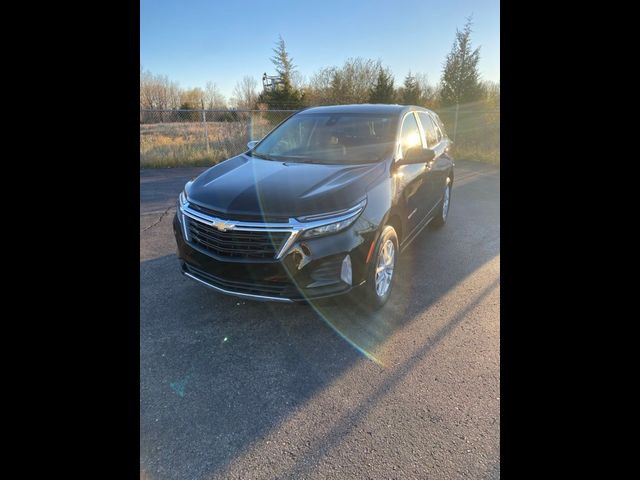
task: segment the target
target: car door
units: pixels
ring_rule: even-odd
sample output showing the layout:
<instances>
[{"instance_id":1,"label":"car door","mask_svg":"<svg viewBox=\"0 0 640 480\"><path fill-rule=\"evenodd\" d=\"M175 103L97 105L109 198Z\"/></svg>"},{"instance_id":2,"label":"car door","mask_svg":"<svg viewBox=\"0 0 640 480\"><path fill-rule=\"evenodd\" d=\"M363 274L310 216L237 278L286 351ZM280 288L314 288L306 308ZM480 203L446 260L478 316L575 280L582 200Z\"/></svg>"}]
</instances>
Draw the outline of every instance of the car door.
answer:
<instances>
[{"instance_id":1,"label":"car door","mask_svg":"<svg viewBox=\"0 0 640 480\"><path fill-rule=\"evenodd\" d=\"M427 147L433 150L435 154L434 159L427 165L427 169L425 185L425 202L433 209L441 199L443 195L446 182L446 169L442 168L448 163L443 161L443 157L447 146L442 133L436 123L428 112L417 112L424 137L422 141L426 142Z\"/></svg>"},{"instance_id":2,"label":"car door","mask_svg":"<svg viewBox=\"0 0 640 480\"><path fill-rule=\"evenodd\" d=\"M425 184L427 180L426 175L426 164L411 164L399 166L396 177L403 195L406 208L406 218L407 232L412 232L424 218L429 210L429 206L426 202L424 196L426 191ZM402 156L408 148L418 146L421 148L427 148L423 142L421 130L414 112L409 112L404 116L401 128L400 147Z\"/></svg>"},{"instance_id":3,"label":"car door","mask_svg":"<svg viewBox=\"0 0 640 480\"><path fill-rule=\"evenodd\" d=\"M434 127L436 131L437 141L437 154L431 170L433 174L434 183L441 193L440 198L443 196L447 183L447 179L453 166L453 161L449 154L451 145L451 143L444 129L444 126L438 116L433 112L429 112L432 119Z\"/></svg>"}]
</instances>

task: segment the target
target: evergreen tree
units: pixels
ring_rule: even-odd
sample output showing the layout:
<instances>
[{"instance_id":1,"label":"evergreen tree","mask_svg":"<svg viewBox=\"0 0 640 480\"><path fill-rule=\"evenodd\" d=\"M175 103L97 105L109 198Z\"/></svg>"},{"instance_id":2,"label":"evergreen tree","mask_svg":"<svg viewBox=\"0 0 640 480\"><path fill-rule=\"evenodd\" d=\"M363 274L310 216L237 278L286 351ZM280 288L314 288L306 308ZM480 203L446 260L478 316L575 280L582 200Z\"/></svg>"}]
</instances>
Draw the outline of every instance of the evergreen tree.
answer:
<instances>
[{"instance_id":1,"label":"evergreen tree","mask_svg":"<svg viewBox=\"0 0 640 480\"><path fill-rule=\"evenodd\" d=\"M370 103L374 103L387 104L394 103L395 92L394 89L394 79L391 73L386 69L380 68L375 85L371 88L369 100Z\"/></svg>"},{"instance_id":2,"label":"evergreen tree","mask_svg":"<svg viewBox=\"0 0 640 480\"><path fill-rule=\"evenodd\" d=\"M482 95L482 90L478 68L480 53L479 47L472 51L470 38L471 32L472 20L469 16L462 32L456 29L456 39L449 54L447 55L441 78L441 89L440 94L442 105L446 106L470 103L479 100Z\"/></svg>"},{"instance_id":3,"label":"evergreen tree","mask_svg":"<svg viewBox=\"0 0 640 480\"><path fill-rule=\"evenodd\" d=\"M418 105L421 101L422 93L422 89L416 77L409 72L405 78L403 86L401 92L402 103L406 105Z\"/></svg>"},{"instance_id":4,"label":"evergreen tree","mask_svg":"<svg viewBox=\"0 0 640 480\"><path fill-rule=\"evenodd\" d=\"M293 86L292 79L296 68L286 49L286 45L284 39L280 36L276 46L273 50L274 55L271 60L281 81L271 90L260 94L259 103L266 103L273 107L288 108L299 108L302 106L303 96L301 92Z\"/></svg>"}]
</instances>

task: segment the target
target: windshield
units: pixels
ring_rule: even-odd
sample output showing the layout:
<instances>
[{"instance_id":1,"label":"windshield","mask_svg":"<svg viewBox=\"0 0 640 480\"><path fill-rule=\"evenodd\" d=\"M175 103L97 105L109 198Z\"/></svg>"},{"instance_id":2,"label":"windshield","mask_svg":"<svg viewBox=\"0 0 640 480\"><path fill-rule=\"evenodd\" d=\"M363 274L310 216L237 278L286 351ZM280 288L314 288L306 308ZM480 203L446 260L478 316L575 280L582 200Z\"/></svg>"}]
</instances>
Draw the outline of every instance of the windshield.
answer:
<instances>
[{"instance_id":1,"label":"windshield","mask_svg":"<svg viewBox=\"0 0 640 480\"><path fill-rule=\"evenodd\" d=\"M371 163L380 161L391 156L395 142L397 123L397 117L393 115L360 113L312 113L295 115L267 136L250 154L259 158L297 162L324 163Z\"/></svg>"}]
</instances>

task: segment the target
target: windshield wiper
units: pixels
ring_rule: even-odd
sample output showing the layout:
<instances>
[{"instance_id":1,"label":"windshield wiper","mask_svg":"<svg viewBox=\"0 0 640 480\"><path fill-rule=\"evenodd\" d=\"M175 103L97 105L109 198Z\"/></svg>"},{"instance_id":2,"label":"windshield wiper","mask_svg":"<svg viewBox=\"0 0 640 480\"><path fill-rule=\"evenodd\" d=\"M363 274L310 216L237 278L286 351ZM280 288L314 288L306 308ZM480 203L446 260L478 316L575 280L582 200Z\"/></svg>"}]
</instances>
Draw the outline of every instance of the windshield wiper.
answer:
<instances>
[{"instance_id":1,"label":"windshield wiper","mask_svg":"<svg viewBox=\"0 0 640 480\"><path fill-rule=\"evenodd\" d=\"M318 164L322 164L326 162L312 159L300 159L298 158L292 161L292 162L297 163L301 163Z\"/></svg>"},{"instance_id":2,"label":"windshield wiper","mask_svg":"<svg viewBox=\"0 0 640 480\"><path fill-rule=\"evenodd\" d=\"M286 156L288 157L284 157L284 161L294 162L297 163L305 163L320 164L325 163L324 161L308 157L300 156Z\"/></svg>"},{"instance_id":3,"label":"windshield wiper","mask_svg":"<svg viewBox=\"0 0 640 480\"><path fill-rule=\"evenodd\" d=\"M250 156L262 159L271 160L273 161L277 159L270 155L266 154L259 154L253 151L248 153Z\"/></svg>"}]
</instances>

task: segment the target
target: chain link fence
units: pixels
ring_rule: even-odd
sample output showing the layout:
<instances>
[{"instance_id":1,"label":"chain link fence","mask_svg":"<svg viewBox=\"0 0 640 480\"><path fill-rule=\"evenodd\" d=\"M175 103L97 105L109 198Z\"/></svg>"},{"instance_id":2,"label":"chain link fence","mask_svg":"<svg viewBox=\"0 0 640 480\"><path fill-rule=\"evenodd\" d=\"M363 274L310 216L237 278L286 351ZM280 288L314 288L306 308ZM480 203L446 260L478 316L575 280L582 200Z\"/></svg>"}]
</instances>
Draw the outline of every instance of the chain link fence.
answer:
<instances>
[{"instance_id":1,"label":"chain link fence","mask_svg":"<svg viewBox=\"0 0 640 480\"><path fill-rule=\"evenodd\" d=\"M245 151L247 142L260 139L297 110L140 110L140 168L151 167L190 166L198 165L208 166Z\"/></svg>"},{"instance_id":2,"label":"chain link fence","mask_svg":"<svg viewBox=\"0 0 640 480\"><path fill-rule=\"evenodd\" d=\"M261 139L276 126L298 110L140 110L140 167L209 166L245 151L247 142ZM500 107L488 108L485 104L461 105L458 109L451 107L436 110L444 124L449 137L454 140L454 158L485 161L496 164L500 164Z\"/></svg>"}]
</instances>

